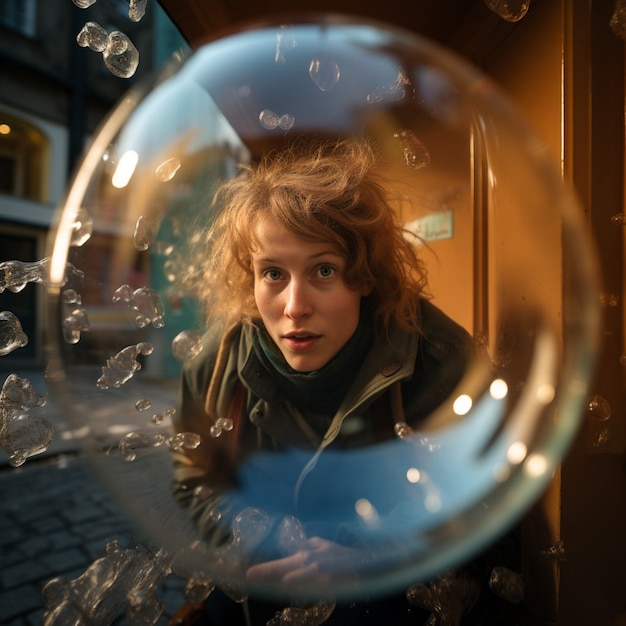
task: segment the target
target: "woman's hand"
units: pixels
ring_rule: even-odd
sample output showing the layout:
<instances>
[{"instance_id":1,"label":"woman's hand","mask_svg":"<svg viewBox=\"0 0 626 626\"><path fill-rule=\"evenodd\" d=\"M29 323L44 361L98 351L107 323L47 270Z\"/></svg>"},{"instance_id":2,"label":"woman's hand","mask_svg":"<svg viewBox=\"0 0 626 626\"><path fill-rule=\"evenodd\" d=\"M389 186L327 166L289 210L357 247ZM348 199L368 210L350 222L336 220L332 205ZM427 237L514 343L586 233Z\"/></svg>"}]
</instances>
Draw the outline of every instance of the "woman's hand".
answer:
<instances>
[{"instance_id":1,"label":"woman's hand","mask_svg":"<svg viewBox=\"0 0 626 626\"><path fill-rule=\"evenodd\" d=\"M247 579L252 582L259 582L265 584L282 583L295 583L299 584L308 583L325 584L330 582L333 573L340 572L343 576L348 571L355 568L358 563L360 554L358 550L346 547L318 537L313 537L307 540L306 547L291 555L283 558L254 565L247 570Z\"/></svg>"}]
</instances>

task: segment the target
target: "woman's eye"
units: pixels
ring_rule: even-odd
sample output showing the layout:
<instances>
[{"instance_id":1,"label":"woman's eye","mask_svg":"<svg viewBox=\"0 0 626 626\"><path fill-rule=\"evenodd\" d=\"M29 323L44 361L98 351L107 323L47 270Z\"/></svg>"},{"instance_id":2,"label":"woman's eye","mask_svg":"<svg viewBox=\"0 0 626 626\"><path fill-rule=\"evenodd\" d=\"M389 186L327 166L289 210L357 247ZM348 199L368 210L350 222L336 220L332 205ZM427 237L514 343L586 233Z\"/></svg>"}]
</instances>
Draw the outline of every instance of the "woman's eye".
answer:
<instances>
[{"instance_id":1,"label":"woman's eye","mask_svg":"<svg viewBox=\"0 0 626 626\"><path fill-rule=\"evenodd\" d=\"M328 278L332 276L335 272L335 268L331 266L325 265L318 267L318 275L322 278Z\"/></svg>"},{"instance_id":2,"label":"woman's eye","mask_svg":"<svg viewBox=\"0 0 626 626\"><path fill-rule=\"evenodd\" d=\"M275 281L280 279L281 278L281 274L279 270L271 269L264 271L263 275L267 280L271 281Z\"/></svg>"}]
</instances>

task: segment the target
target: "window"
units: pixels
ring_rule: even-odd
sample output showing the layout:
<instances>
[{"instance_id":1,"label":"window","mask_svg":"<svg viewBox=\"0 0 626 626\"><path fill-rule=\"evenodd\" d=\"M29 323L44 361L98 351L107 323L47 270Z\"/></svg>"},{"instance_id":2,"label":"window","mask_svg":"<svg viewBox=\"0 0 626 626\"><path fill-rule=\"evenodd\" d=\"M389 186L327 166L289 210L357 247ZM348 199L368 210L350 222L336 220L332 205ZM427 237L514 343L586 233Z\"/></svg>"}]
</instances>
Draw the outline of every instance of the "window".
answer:
<instances>
[{"instance_id":1,"label":"window","mask_svg":"<svg viewBox=\"0 0 626 626\"><path fill-rule=\"evenodd\" d=\"M0 0L0 24L17 32L28 37L34 37L36 33L36 14L37 0Z\"/></svg>"},{"instance_id":2,"label":"window","mask_svg":"<svg viewBox=\"0 0 626 626\"><path fill-rule=\"evenodd\" d=\"M11 195L38 201L45 201L44 192L44 161L47 148L47 141L43 134L31 125L14 117L0 113L0 193Z\"/></svg>"}]
</instances>

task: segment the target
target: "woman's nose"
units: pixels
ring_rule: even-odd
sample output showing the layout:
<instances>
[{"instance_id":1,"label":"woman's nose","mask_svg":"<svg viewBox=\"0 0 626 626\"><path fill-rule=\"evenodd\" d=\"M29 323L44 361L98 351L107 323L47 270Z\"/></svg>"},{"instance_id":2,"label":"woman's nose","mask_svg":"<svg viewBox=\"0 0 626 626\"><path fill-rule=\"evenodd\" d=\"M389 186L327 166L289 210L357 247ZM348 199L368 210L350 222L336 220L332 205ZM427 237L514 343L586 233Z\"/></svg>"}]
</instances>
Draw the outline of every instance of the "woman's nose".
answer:
<instances>
[{"instance_id":1,"label":"woman's nose","mask_svg":"<svg viewBox=\"0 0 626 626\"><path fill-rule=\"evenodd\" d=\"M292 319L296 319L308 316L312 313L312 303L306 286L303 282L295 280L291 280L287 289L287 295L284 312L286 316Z\"/></svg>"}]
</instances>

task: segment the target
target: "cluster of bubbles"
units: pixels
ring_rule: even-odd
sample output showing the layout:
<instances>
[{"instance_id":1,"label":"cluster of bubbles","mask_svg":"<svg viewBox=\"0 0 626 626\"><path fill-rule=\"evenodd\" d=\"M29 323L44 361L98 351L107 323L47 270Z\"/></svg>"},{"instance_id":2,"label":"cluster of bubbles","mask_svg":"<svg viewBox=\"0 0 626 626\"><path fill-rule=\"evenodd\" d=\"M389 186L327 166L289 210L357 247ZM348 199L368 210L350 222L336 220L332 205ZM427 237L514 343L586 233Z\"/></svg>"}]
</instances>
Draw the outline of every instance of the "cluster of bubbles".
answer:
<instances>
[{"instance_id":1,"label":"cluster of bubbles","mask_svg":"<svg viewBox=\"0 0 626 626\"><path fill-rule=\"evenodd\" d=\"M109 32L95 21L87 21L75 39L80 46L102 54L105 66L110 70L112 74L120 78L129 78L134 75L139 64L139 52L128 36L119 30ZM130 19L135 22L140 21L144 15L146 10L147 0L129 0L129 9L128 14ZM84 10L94 4L97 0L73 0L74 5Z\"/></svg>"},{"instance_id":2,"label":"cluster of bubbles","mask_svg":"<svg viewBox=\"0 0 626 626\"><path fill-rule=\"evenodd\" d=\"M29 415L28 410L45 406L45 397L37 392L30 381L15 374L11 374L5 379L0 395L0 448L6 452L11 466L16 467L21 465L30 457L41 453L47 450L53 438L54 430L51 422L43 417ZM35 262L7 261L0 263L0 293L7 290L13 293L19 293L30 283L46 285L49 262L48 257ZM0 356L5 356L28 344L28 339L17 316L9 311L0 311ZM71 264L67 263L64 276L64 284L69 285L82 281L84 275Z\"/></svg>"},{"instance_id":3,"label":"cluster of bubbles","mask_svg":"<svg viewBox=\"0 0 626 626\"><path fill-rule=\"evenodd\" d=\"M124 548L116 541L111 541L106 544L103 555L92 563L83 574L72 580L60 577L50 580L42 590L44 607L43 626L55 626L61 624L90 624L96 626L109 626L124 609L128 626L137 626L156 623L165 608L156 595L160 583L171 573L170 557L164 549L154 552L142 545L131 548Z\"/></svg>"},{"instance_id":4,"label":"cluster of bubbles","mask_svg":"<svg viewBox=\"0 0 626 626\"><path fill-rule=\"evenodd\" d=\"M71 580L61 577L50 580L41 591L45 607L43 626L74 623L88 623L94 626L108 626L123 611L129 626L156 623L165 609L157 595L160 584L172 573L185 581L184 596L189 603L196 605L204 602L217 587L215 578L219 576L219 588L230 598L239 604L247 599L249 592L239 584L249 563L249 555L267 536L272 526L270 517L261 509L247 508L234 519L231 541L217 550L208 550L204 543L195 541L173 553L162 548L155 551L141 544L130 548L123 548L117 540L108 542L103 553L83 574ZM426 610L431 614L428 623L455 624L478 602L480 590L476 581L450 570L433 581L409 588L406 595L409 604ZM317 602L287 607L279 611L267 622L267 626L319 626L328 620L337 605L334 600L326 599ZM525 585L522 576L503 566L494 566L489 577L488 588L492 593L510 603L520 603L524 597ZM287 515L278 528L279 548L285 556L294 555L308 546L309 539L297 518Z\"/></svg>"},{"instance_id":5,"label":"cluster of bubbles","mask_svg":"<svg viewBox=\"0 0 626 626\"><path fill-rule=\"evenodd\" d=\"M135 22L140 21L145 14L147 4L147 0L128 0L129 8L128 14L130 19ZM82 9L86 9L95 4L97 0L72 0L76 6Z\"/></svg>"},{"instance_id":6,"label":"cluster of bubbles","mask_svg":"<svg viewBox=\"0 0 626 626\"><path fill-rule=\"evenodd\" d=\"M130 432L125 435L119 443L119 451L123 459L128 462L136 461L137 455L135 450L143 448L152 448L166 445L172 450L191 450L197 448L201 442L200 436L195 433L188 432L184 433L179 433L170 436L160 433L152 436L139 432Z\"/></svg>"}]
</instances>

